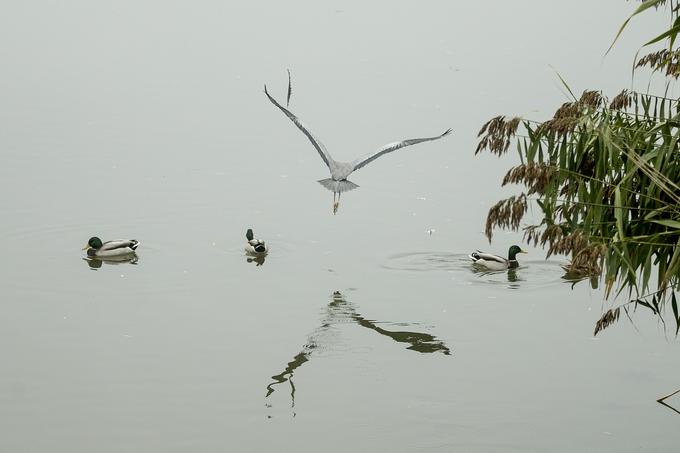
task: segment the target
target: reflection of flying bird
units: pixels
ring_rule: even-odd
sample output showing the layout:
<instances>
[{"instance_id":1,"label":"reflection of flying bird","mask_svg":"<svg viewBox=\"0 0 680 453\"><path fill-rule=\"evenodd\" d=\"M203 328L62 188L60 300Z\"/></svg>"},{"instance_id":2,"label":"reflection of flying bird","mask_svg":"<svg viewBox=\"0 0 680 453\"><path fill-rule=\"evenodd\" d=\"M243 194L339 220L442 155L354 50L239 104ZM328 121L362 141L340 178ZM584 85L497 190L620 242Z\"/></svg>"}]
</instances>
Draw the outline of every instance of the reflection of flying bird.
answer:
<instances>
[{"instance_id":1,"label":"reflection of flying bird","mask_svg":"<svg viewBox=\"0 0 680 453\"><path fill-rule=\"evenodd\" d=\"M383 155L405 147L428 141L437 140L449 134L451 129L446 130L443 134L433 137L410 139L388 144L376 151L356 159L350 162L340 162L333 159L325 147L302 123L294 114L280 104L269 94L265 85L264 90L269 100L276 106L304 133L318 152L320 156L329 169L331 174L331 178L317 181L329 190L334 191L334 213L337 209L337 204L335 201L335 194L338 194L338 203L340 193L352 190L359 186L347 180L348 175L361 168ZM289 84L289 94L290 92L290 82Z\"/></svg>"},{"instance_id":2,"label":"reflection of flying bird","mask_svg":"<svg viewBox=\"0 0 680 453\"><path fill-rule=\"evenodd\" d=\"M367 319L357 312L356 306L345 298L339 291L335 291L332 297L332 301L326 306L326 313L321 321L321 325L311 333L301 351L288 363L283 371L279 374L272 376L273 381L267 386L266 398L270 396L275 390L274 386L288 382L291 387L291 398L293 407L296 389L293 380L293 375L298 368L311 359L315 351L330 349L337 341L334 334L335 326L340 324L355 323L360 326L374 331L397 342L407 344L406 349L422 353L434 353L439 352L445 355L450 355L451 351L443 341L428 333L404 331L400 330L394 331L385 329L379 326L382 322Z\"/></svg>"}]
</instances>

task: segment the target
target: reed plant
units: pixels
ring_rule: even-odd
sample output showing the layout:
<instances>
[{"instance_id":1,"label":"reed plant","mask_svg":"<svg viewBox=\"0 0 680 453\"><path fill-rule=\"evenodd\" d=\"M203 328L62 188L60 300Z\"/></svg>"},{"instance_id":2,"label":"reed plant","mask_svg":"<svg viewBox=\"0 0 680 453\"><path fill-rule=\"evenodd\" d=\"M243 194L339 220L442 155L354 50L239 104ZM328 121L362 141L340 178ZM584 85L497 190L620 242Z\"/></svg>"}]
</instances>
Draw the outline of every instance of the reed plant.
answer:
<instances>
[{"instance_id":1,"label":"reed plant","mask_svg":"<svg viewBox=\"0 0 680 453\"><path fill-rule=\"evenodd\" d=\"M501 184L517 184L525 188L521 193L500 201L490 208L486 222L486 234L490 242L495 228L523 230L527 242L547 248L547 256L558 254L571 256L565 270L570 278L594 278L602 281L606 297L616 301L624 293L627 301L609 308L596 323L595 335L618 320L622 309L630 319L629 310L644 306L662 319L672 313L675 334L680 331L680 317L676 297L680 282L680 99L625 89L610 99L598 90L587 90L578 96L564 83L572 99L557 108L552 118L539 122L527 118L496 116L482 126L476 153L486 151L502 156L512 148L518 153L520 164L508 170ZM680 76L680 50L675 47L675 38L680 29L678 0L648 0L641 3L615 36L614 43L633 17L648 10L668 11L671 17L670 28L646 43L643 47L662 43L665 48L635 59L634 67L648 67L672 79ZM536 203L540 213L536 222L524 224L530 203Z\"/></svg>"}]
</instances>

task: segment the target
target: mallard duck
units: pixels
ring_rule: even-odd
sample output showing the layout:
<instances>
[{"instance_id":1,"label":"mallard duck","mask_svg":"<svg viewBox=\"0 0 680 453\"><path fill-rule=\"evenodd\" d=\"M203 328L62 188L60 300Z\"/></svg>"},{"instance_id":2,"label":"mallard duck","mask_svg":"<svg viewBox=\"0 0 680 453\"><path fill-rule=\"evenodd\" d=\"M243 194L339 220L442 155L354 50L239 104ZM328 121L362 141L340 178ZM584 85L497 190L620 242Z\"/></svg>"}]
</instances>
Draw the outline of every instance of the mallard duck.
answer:
<instances>
[{"instance_id":1,"label":"mallard duck","mask_svg":"<svg viewBox=\"0 0 680 453\"><path fill-rule=\"evenodd\" d=\"M247 242L245 249L246 252L253 255L265 255L268 251L268 247L263 240L254 239L254 235L252 229L248 229L246 234Z\"/></svg>"},{"instance_id":2,"label":"mallard duck","mask_svg":"<svg viewBox=\"0 0 680 453\"><path fill-rule=\"evenodd\" d=\"M134 254L139 242L133 239L125 240L115 240L104 242L103 243L99 237L91 237L83 250L87 250L87 255L90 257L107 258L119 257Z\"/></svg>"},{"instance_id":3,"label":"mallard duck","mask_svg":"<svg viewBox=\"0 0 680 453\"><path fill-rule=\"evenodd\" d=\"M519 253L528 253L516 245L514 245L509 248L507 259L500 256L483 252L478 250L470 255L469 256L473 263L487 268L491 270L503 270L513 268L517 268L519 264L515 256Z\"/></svg>"}]
</instances>

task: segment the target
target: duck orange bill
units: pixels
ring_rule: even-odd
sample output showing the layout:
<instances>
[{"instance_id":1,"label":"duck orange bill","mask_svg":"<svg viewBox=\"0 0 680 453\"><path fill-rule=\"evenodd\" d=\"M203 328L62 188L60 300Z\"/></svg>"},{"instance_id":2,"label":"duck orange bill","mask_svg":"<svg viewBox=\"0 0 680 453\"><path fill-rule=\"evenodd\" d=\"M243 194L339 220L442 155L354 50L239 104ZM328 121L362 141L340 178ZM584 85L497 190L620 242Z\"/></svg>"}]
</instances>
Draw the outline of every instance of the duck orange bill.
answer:
<instances>
[{"instance_id":1,"label":"duck orange bill","mask_svg":"<svg viewBox=\"0 0 680 453\"><path fill-rule=\"evenodd\" d=\"M522 249L521 248L519 253L529 254L528 253L528 252Z\"/></svg>"},{"instance_id":2,"label":"duck orange bill","mask_svg":"<svg viewBox=\"0 0 680 453\"><path fill-rule=\"evenodd\" d=\"M90 248L90 246L91 245L87 244L82 248L82 250L86 250Z\"/></svg>"}]
</instances>

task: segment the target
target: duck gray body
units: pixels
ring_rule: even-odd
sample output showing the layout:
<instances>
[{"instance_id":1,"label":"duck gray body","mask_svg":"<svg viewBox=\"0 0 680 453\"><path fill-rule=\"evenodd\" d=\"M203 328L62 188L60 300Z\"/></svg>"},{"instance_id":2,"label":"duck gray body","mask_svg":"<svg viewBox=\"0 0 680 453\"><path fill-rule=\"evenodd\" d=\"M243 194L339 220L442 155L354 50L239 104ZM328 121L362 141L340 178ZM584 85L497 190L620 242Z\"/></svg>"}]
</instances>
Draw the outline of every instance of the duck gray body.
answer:
<instances>
[{"instance_id":1,"label":"duck gray body","mask_svg":"<svg viewBox=\"0 0 680 453\"><path fill-rule=\"evenodd\" d=\"M245 250L248 254L255 255L265 255L268 251L268 247L264 241L259 239L255 239L252 229L248 229L246 233L247 244L246 245Z\"/></svg>"},{"instance_id":2,"label":"duck gray body","mask_svg":"<svg viewBox=\"0 0 680 453\"><path fill-rule=\"evenodd\" d=\"M488 253L478 250L469 255L474 264L484 267L490 270L505 270L519 267L519 264L515 256L520 253L528 253L516 245L514 245L509 248L507 259L501 256Z\"/></svg>"},{"instance_id":3,"label":"duck gray body","mask_svg":"<svg viewBox=\"0 0 680 453\"><path fill-rule=\"evenodd\" d=\"M112 258L124 256L133 255L139 245L139 241L132 239L128 239L126 240L120 239L103 242L97 237L91 237L86 248L88 257L108 258Z\"/></svg>"}]
</instances>

